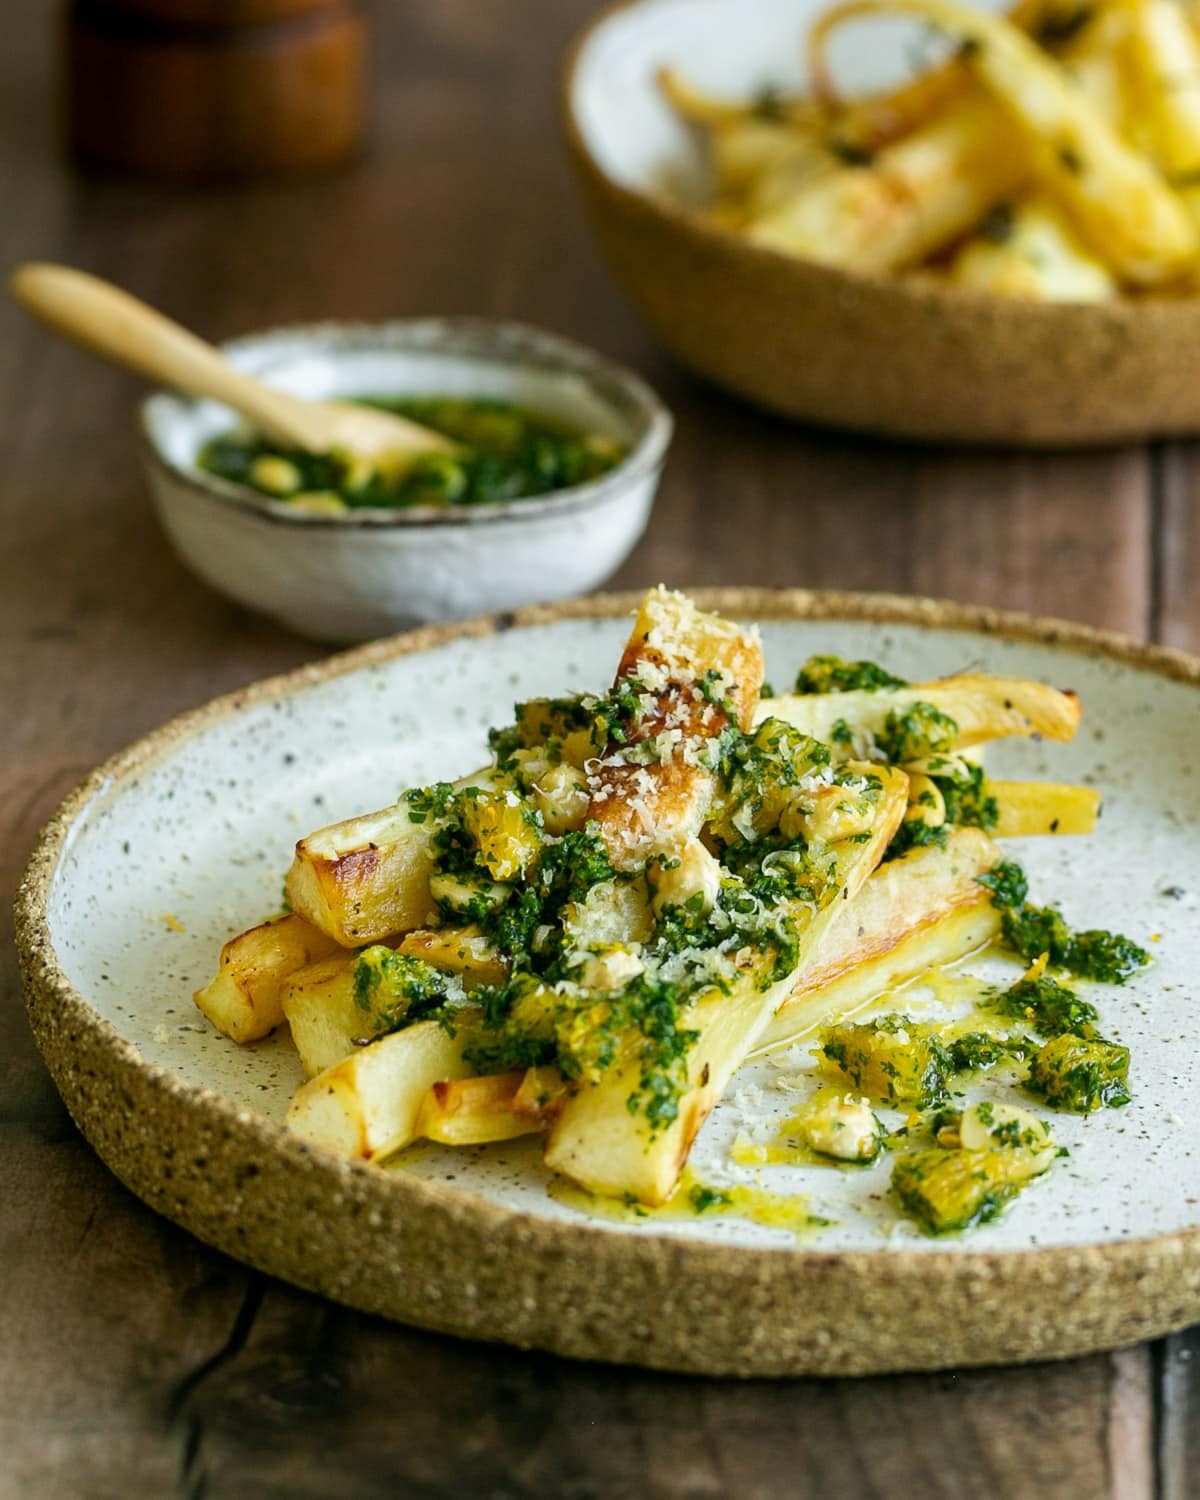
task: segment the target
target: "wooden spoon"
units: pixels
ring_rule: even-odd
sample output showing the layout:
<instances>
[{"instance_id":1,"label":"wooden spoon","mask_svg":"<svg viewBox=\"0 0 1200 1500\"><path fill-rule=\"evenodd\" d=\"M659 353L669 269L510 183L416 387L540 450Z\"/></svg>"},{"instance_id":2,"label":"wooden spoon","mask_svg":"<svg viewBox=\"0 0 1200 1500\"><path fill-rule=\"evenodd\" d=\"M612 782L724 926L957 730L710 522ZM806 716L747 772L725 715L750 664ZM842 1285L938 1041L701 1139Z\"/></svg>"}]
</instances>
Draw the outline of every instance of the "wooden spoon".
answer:
<instances>
[{"instance_id":1,"label":"wooden spoon","mask_svg":"<svg viewBox=\"0 0 1200 1500\"><path fill-rule=\"evenodd\" d=\"M233 367L215 348L121 289L85 272L47 263L28 263L18 268L9 282L12 295L27 311L47 325L106 358L187 393L222 402L241 414L269 439L290 447L320 452L342 447L365 456L436 452L459 454L466 450L452 440L395 414L342 401L309 401L272 388Z\"/></svg>"}]
</instances>

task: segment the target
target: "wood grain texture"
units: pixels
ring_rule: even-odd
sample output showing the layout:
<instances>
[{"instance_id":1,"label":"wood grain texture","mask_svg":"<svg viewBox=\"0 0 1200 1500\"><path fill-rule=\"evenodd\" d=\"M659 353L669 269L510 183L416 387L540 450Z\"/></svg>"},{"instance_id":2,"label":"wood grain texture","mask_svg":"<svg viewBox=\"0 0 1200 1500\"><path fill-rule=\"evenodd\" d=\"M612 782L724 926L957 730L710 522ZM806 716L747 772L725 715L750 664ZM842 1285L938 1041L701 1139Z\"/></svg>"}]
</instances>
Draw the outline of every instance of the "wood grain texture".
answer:
<instances>
[{"instance_id":1,"label":"wood grain texture","mask_svg":"<svg viewBox=\"0 0 1200 1500\"><path fill-rule=\"evenodd\" d=\"M959 599L1085 621L1144 636L1150 613L1151 495L1148 465L1137 449L1035 457L1007 453L939 454L927 449L813 435L798 443L796 430L702 388L683 385L666 395L679 413L679 430L661 501L643 544L618 577L629 586L663 577L688 583L755 583L882 589Z\"/></svg>"},{"instance_id":2,"label":"wood grain texture","mask_svg":"<svg viewBox=\"0 0 1200 1500\"><path fill-rule=\"evenodd\" d=\"M481 1349L385 1325L252 1275L151 1215L112 1180L75 1134L32 1047L20 1005L5 913L1 942L0 1262L6 1278L0 1380L0 1497L389 1495L760 1497L1142 1497L1182 1500L1200 1469L1200 1343L1195 1332L1157 1346L1050 1367L864 1381L734 1385L575 1365L501 1349ZM583 339L645 371L679 415L678 436L653 524L621 582L806 584L925 592L1080 618L1197 647L1200 613L1190 581L1200 560L1191 450L1028 457L937 452L801 431L731 401L680 373L654 348L601 270L555 143L553 65L588 0L426 0L378 8L380 90L376 155L343 175L304 185L189 194L73 179L56 158L49 95L51 31L40 0L10 0L0 61L0 261L59 257L111 277L215 338L278 321L459 311L522 317ZM0 451L5 542L0 567L0 884L10 891L39 822L90 765L169 714L315 654L315 648L223 602L181 570L156 528L137 469L130 418L137 385L42 334L0 306Z\"/></svg>"},{"instance_id":3,"label":"wood grain texture","mask_svg":"<svg viewBox=\"0 0 1200 1500\"><path fill-rule=\"evenodd\" d=\"M1143 1350L1061 1366L859 1381L729 1382L566 1364L547 1356L475 1349L342 1311L286 1287L269 1288L245 1343L191 1392L186 1411L196 1437L190 1474L217 1494L317 1498L335 1492L347 1473L359 1477L358 1495L444 1497L471 1493L517 1500L564 1494L575 1500L674 1500L735 1495L744 1500L890 1494L982 1500L1139 1493L1112 1480L1131 1471L1129 1457L1111 1454L1106 1436L1115 1399L1125 1400L1121 1361L1149 1365ZM1149 1431L1142 1425L1139 1473L1150 1472Z\"/></svg>"},{"instance_id":4,"label":"wood grain texture","mask_svg":"<svg viewBox=\"0 0 1200 1500\"><path fill-rule=\"evenodd\" d=\"M1200 446L1192 441L1157 449L1152 457L1155 499L1153 639L1191 652L1200 651ZM1187 1500L1200 1493L1200 1327L1165 1339L1157 1350L1159 1415L1157 1475L1161 1500Z\"/></svg>"},{"instance_id":5,"label":"wood grain texture","mask_svg":"<svg viewBox=\"0 0 1200 1500\"><path fill-rule=\"evenodd\" d=\"M1188 1500L1200 1490L1200 1329L1194 1329L1168 1338L1158 1347L1158 1384L1160 1403L1157 1461L1159 1493L1163 1500Z\"/></svg>"},{"instance_id":6,"label":"wood grain texture","mask_svg":"<svg viewBox=\"0 0 1200 1500\"><path fill-rule=\"evenodd\" d=\"M1154 637L1168 645L1195 652L1200 650L1200 443L1178 443L1155 453L1157 516Z\"/></svg>"}]
</instances>

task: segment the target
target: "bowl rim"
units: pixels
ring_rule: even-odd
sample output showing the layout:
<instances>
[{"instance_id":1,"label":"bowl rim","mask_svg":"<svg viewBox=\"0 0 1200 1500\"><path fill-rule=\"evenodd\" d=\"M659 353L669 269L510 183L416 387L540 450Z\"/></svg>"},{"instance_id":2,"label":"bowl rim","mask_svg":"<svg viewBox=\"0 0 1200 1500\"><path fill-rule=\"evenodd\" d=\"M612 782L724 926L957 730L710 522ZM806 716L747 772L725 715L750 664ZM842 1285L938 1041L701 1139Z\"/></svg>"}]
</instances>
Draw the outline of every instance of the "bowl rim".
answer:
<instances>
[{"instance_id":1,"label":"bowl rim","mask_svg":"<svg viewBox=\"0 0 1200 1500\"><path fill-rule=\"evenodd\" d=\"M49 910L50 892L78 820L95 801L185 740L252 706L294 695L357 671L462 640L569 619L615 619L632 614L641 593L606 594L406 632L264 679L177 716L109 758L64 799L40 833L16 892L14 918L26 1004L37 1045L84 1134L112 1170L145 1201L210 1244L296 1284L414 1325L593 1358L714 1375L854 1374L1059 1357L1109 1348L1185 1326L1200 1308L1200 1224L1120 1241L1023 1249L750 1247L619 1234L601 1223L552 1220L453 1187L339 1157L292 1135L284 1125L145 1059L66 977L55 950ZM800 589L704 587L692 591L700 606L751 619L866 620L993 635L1111 660L1200 689L1200 657L1087 625L923 597ZM444 1254L471 1284L453 1310L422 1300L419 1275L381 1291L347 1285L328 1264L294 1261L273 1228L274 1193L305 1199L318 1192L347 1209L334 1225L362 1234L357 1213L376 1206L399 1232L408 1225L431 1266ZM831 1307L875 1284L887 1291L887 1317L871 1334L869 1354L820 1340L780 1358L771 1331L756 1345L738 1314L731 1328L708 1327L688 1305L660 1308L650 1320L662 1326L651 1343L637 1313L648 1288L669 1289L682 1276L723 1306L748 1306L760 1292L825 1288ZM262 1151L262 1175L239 1183L237 1202L188 1196L160 1183L155 1129L173 1122L209 1141L206 1171L237 1155L246 1138ZM946 1317L979 1321L981 1307L1012 1309L1017 1292L1014 1329L999 1317L991 1341L965 1344L948 1360L945 1329L914 1359L906 1324L912 1299L936 1300ZM603 1297L606 1316L559 1323L542 1299L561 1277L584 1311ZM102 1083L107 1076L138 1102L139 1128L109 1130ZM505 1262L507 1278L496 1303L474 1295L489 1258ZM242 1232L241 1189L264 1220L253 1236ZM629 1314L628 1325L610 1314L617 1303ZM1071 1288L1073 1311L1064 1312L1063 1287ZM779 1311L799 1329L800 1311Z\"/></svg>"},{"instance_id":2,"label":"bowl rim","mask_svg":"<svg viewBox=\"0 0 1200 1500\"><path fill-rule=\"evenodd\" d=\"M525 322L461 315L376 320L333 319L274 325L223 342L217 347L226 355L310 341L316 346L332 340L348 341L349 347L388 347L388 338L426 333L430 350L437 350L440 335L494 340L497 345L496 363L530 367L549 359L594 388L600 380L629 397L645 428L621 461L597 478L540 496L474 506L348 509L343 515L316 515L168 458L154 432L154 417L163 402L172 401L194 408L203 400L159 386L138 403L138 437L147 469L197 498L216 503L268 524L309 528L370 531L432 527L476 527L570 515L601 508L662 465L674 431L674 415L642 375L575 340ZM396 353L412 352L402 343L395 345ZM461 355L466 360L485 358L480 353ZM335 347L329 357L339 358Z\"/></svg>"},{"instance_id":3,"label":"bowl rim","mask_svg":"<svg viewBox=\"0 0 1200 1500\"><path fill-rule=\"evenodd\" d=\"M611 175L593 151L575 110L576 86L584 53L595 35L621 13L654 5L661 0L608 0L573 35L564 54L559 77L559 116L570 154L580 169L595 177L610 194L700 244L766 269L788 267L792 272L825 277L833 286L863 287L912 300L1002 310L1007 319L1106 321L1124 326L1156 319L1164 330L1174 325L1180 315L1200 317L1200 290L1186 295L1137 297L1124 292L1105 302L1044 301L1015 297L1005 297L979 288L956 285L916 271L900 274L859 271L797 255L751 241L734 230L708 220L668 196L630 185Z\"/></svg>"}]
</instances>

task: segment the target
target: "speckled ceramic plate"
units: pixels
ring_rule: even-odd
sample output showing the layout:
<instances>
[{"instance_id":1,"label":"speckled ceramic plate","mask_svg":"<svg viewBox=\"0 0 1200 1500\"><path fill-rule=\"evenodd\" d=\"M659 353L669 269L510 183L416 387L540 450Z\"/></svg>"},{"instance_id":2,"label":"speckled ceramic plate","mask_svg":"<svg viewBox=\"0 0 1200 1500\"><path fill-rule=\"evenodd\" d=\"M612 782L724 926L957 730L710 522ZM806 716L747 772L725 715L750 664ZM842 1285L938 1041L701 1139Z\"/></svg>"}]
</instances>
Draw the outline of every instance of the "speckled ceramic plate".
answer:
<instances>
[{"instance_id":1,"label":"speckled ceramic plate","mask_svg":"<svg viewBox=\"0 0 1200 1500\"><path fill-rule=\"evenodd\" d=\"M515 697L604 685L619 651L632 598L603 599L401 636L272 681L177 720L110 761L66 801L43 834L17 898L17 920L33 1031L70 1110L103 1159L145 1201L214 1245L275 1274L343 1301L423 1326L588 1357L738 1374L851 1373L1064 1356L1157 1334L1200 1317L1200 1019L1192 987L1200 951L1196 846L1200 785L1191 761L1200 711L1200 662L1082 629L914 600L744 591L702 594L708 605L762 623L769 674L782 681L815 649L879 658L915 680L967 666L1033 675L1082 692L1085 726L1072 746L997 745L992 766L1002 774L1093 780L1106 790L1105 816L1093 839L1026 841L1019 850L1038 895L1060 897L1070 918L1125 929L1154 948L1154 967L1100 1000L1106 1028L1134 1049L1132 1105L1088 1119L1056 1117L1056 1131L1072 1153L994 1223L957 1242L930 1242L898 1222L886 1196L887 1162L852 1175L806 1166L763 1168L772 1189L807 1194L813 1213L835 1222L803 1239L728 1217L598 1221L550 1195L536 1151L520 1143L460 1154L428 1149L390 1169L345 1163L292 1139L279 1122L301 1073L285 1036L240 1050L211 1030L190 1004L225 938L274 908L293 840L317 824L391 800L404 785L471 769L483 759L485 726L504 719ZM753 1063L703 1130L694 1158L703 1174L750 1175L725 1160L734 1131L795 1108L776 1063Z\"/></svg>"}]
</instances>

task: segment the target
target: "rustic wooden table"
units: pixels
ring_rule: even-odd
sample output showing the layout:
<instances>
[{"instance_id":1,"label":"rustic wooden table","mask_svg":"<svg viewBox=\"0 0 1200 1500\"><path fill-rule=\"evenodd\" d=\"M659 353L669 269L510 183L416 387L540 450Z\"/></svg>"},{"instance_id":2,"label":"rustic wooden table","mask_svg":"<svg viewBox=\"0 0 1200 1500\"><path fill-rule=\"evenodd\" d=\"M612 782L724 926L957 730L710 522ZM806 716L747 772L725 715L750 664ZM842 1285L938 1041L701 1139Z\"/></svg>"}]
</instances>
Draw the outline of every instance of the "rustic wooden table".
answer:
<instances>
[{"instance_id":1,"label":"rustic wooden table","mask_svg":"<svg viewBox=\"0 0 1200 1500\"><path fill-rule=\"evenodd\" d=\"M73 1129L30 1042L8 938L2 944L0 1495L27 1497L404 1495L750 1497L1163 1497L1178 1500L1200 1483L1200 1332L1056 1366L870 1380L735 1384L588 1367L406 1331L305 1296L211 1252L145 1208L111 1178ZM1077 455L948 454L803 431L767 418L687 378L653 346L600 265L567 177L555 119L555 64L589 0L422 0L378 9L379 106L375 149L361 167L310 185L190 193L77 181L61 164L52 134L50 16L39 0L9 0L0 50L0 265L35 256L65 259L115 279L216 338L286 320L460 311L527 319L578 337L643 370L678 413L678 434L653 525L617 583L759 583L910 591L1076 618L1200 650L1200 602L1189 580L1200 568L1200 448L1176 443ZM0 309L0 429L5 517L0 608L0 860L8 889L44 817L91 765L172 713L315 655L317 648L225 603L182 571L152 520L131 437L136 386Z\"/></svg>"}]
</instances>

